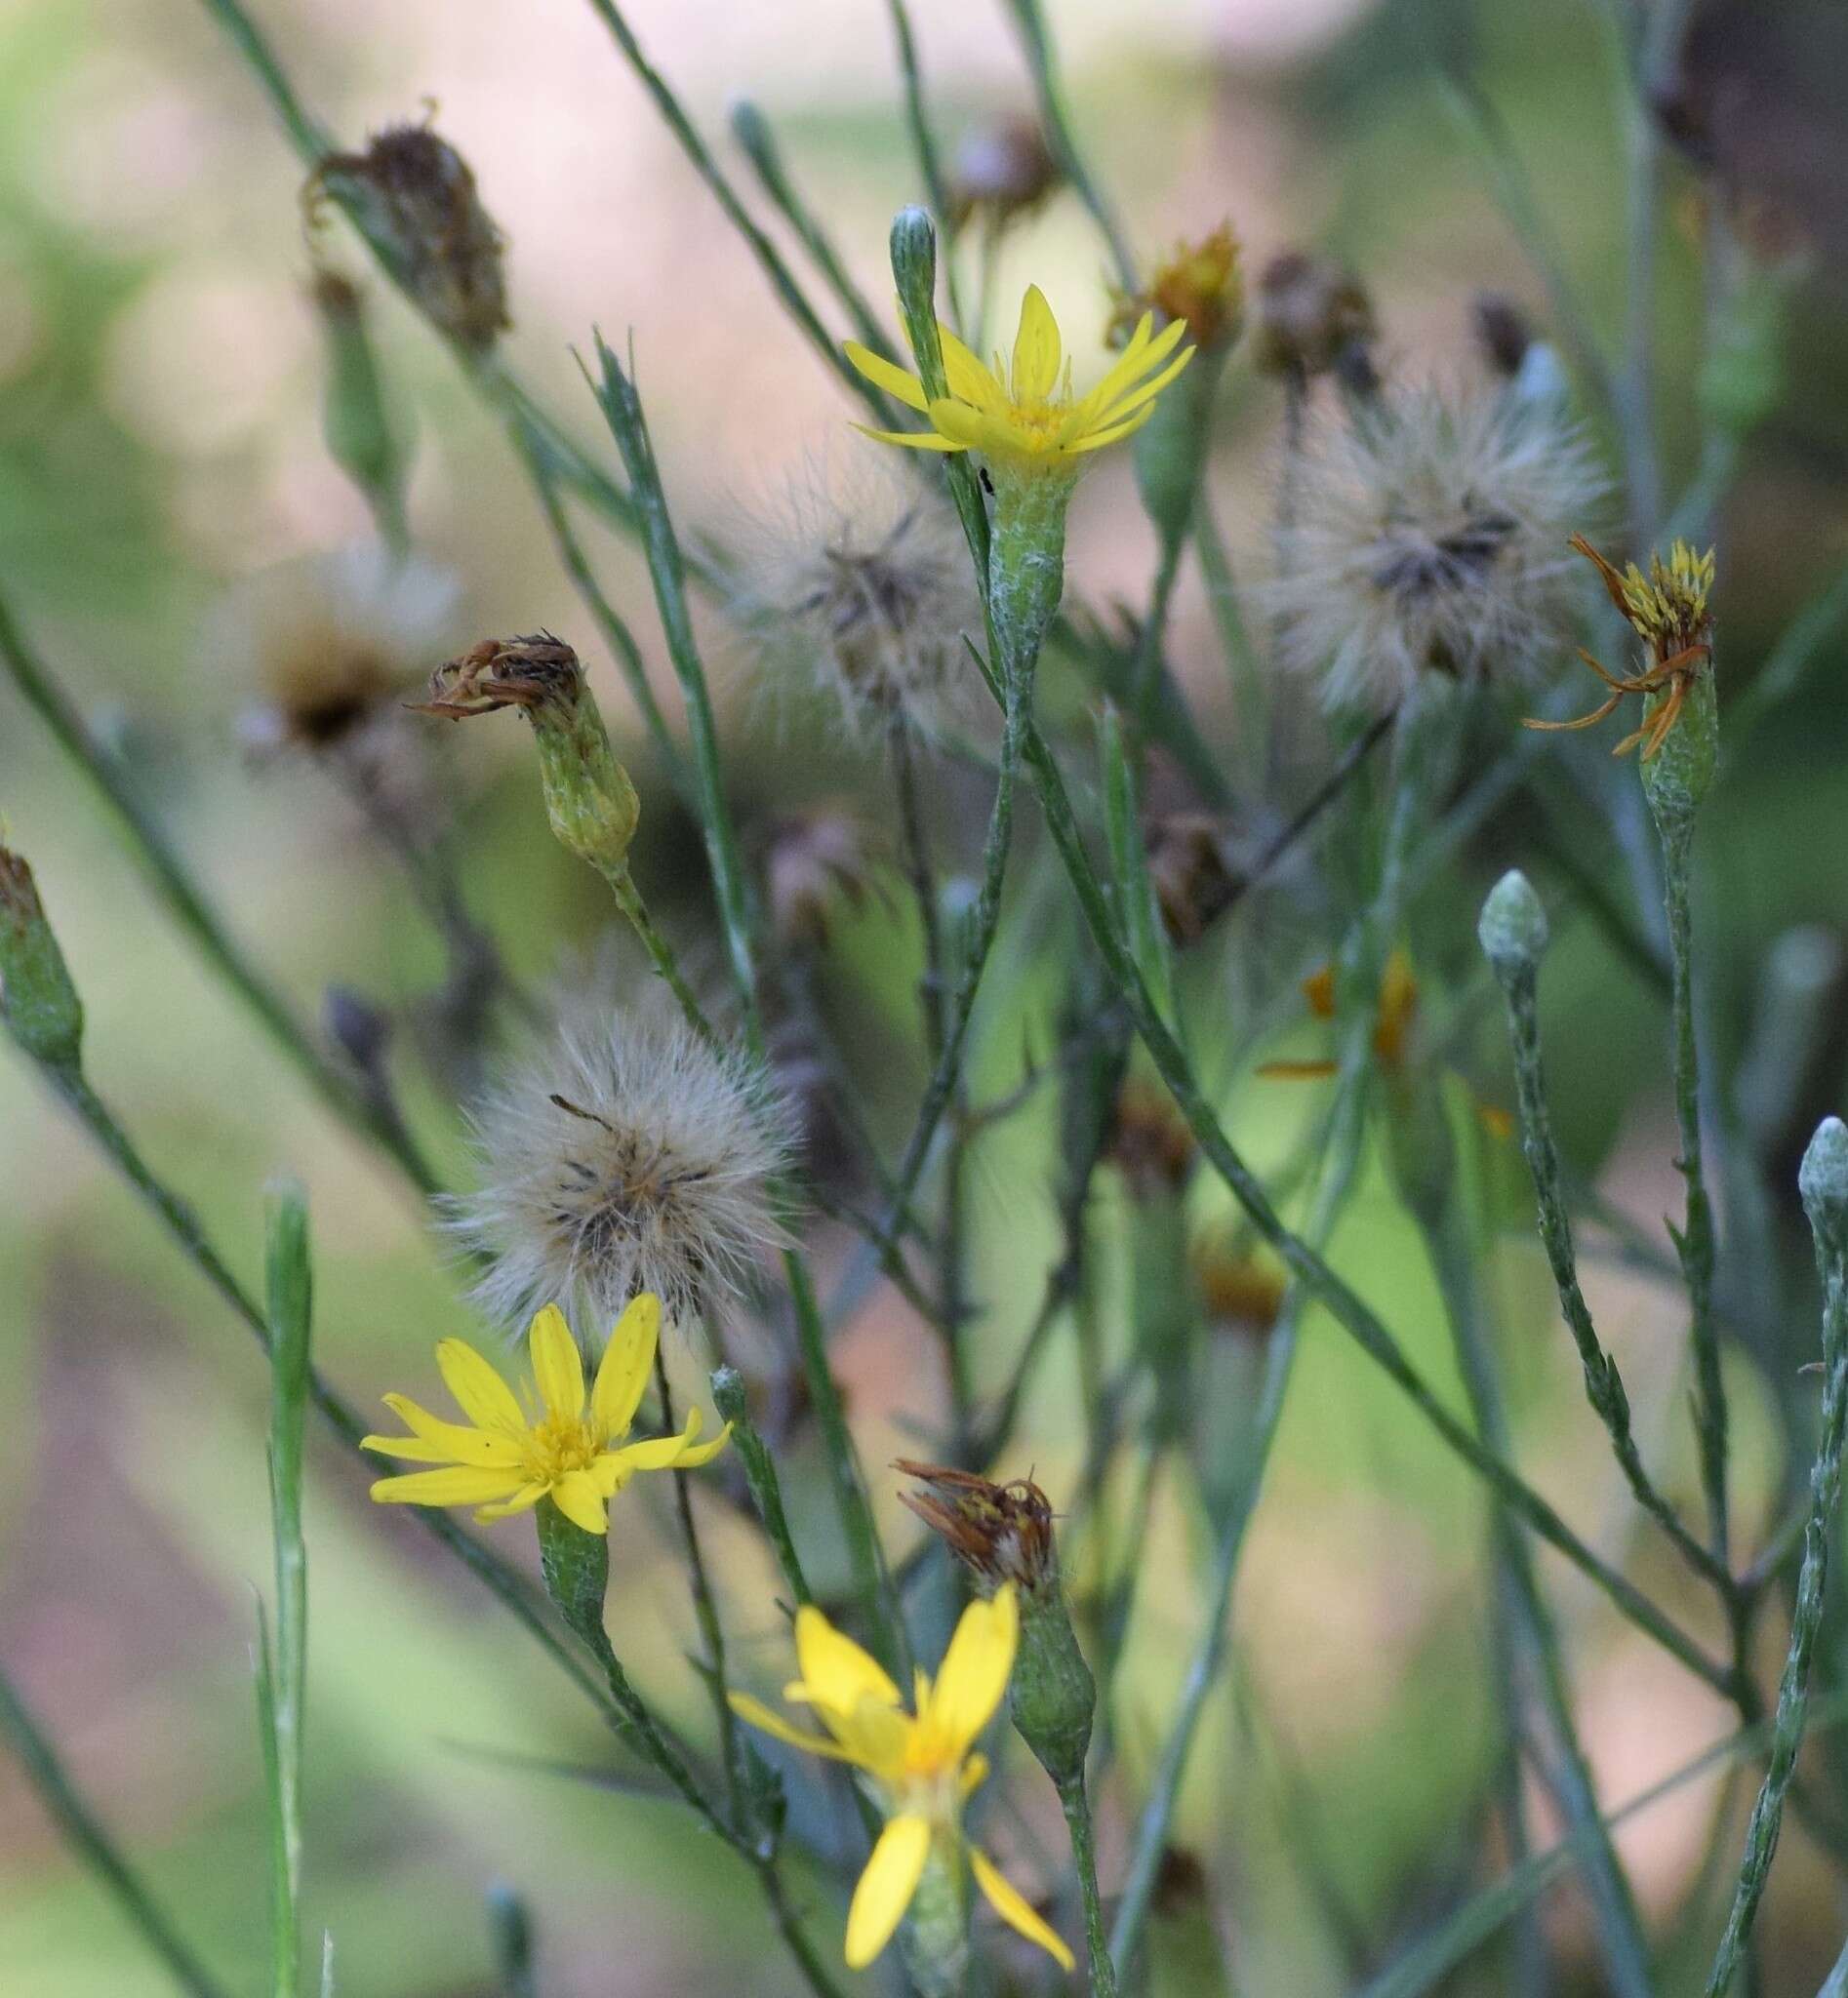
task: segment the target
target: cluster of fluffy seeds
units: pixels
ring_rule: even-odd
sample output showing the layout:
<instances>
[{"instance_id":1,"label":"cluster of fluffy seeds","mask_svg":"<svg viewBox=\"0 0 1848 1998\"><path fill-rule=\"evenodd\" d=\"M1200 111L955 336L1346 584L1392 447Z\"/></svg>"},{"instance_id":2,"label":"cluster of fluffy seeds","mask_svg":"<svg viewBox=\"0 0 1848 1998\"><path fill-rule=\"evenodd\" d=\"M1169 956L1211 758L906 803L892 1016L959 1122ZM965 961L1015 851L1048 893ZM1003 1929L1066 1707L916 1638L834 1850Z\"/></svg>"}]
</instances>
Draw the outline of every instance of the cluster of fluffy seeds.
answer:
<instances>
[{"instance_id":1,"label":"cluster of fluffy seeds","mask_svg":"<svg viewBox=\"0 0 1848 1998\"><path fill-rule=\"evenodd\" d=\"M772 1182L790 1161L795 1147L787 1104L752 1062L705 1044L683 1020L623 1012L570 1018L546 1044L502 1079L474 1114L482 1184L449 1203L449 1227L487 1266L473 1296L486 1312L517 1331L542 1305L556 1301L585 1331L607 1326L634 1294L655 1292L670 1321L688 1322L703 1308L735 1296L763 1254L786 1239L774 1208Z\"/></svg>"},{"instance_id":2,"label":"cluster of fluffy seeds","mask_svg":"<svg viewBox=\"0 0 1848 1998\"><path fill-rule=\"evenodd\" d=\"M792 487L780 518L748 524L730 611L774 682L816 688L858 733L871 732L898 714L926 734L941 728L962 703L973 674L962 641L981 624L967 546L944 499L916 480L880 466L849 474L818 468Z\"/></svg>"},{"instance_id":3,"label":"cluster of fluffy seeds","mask_svg":"<svg viewBox=\"0 0 1848 1998\"><path fill-rule=\"evenodd\" d=\"M1295 519L1279 536L1277 576L1268 590L1285 666L1319 678L1329 707L1391 710L1433 679L1524 678L1543 658L1554 656L1575 590L1568 539L1603 487L1587 440L1554 400L1523 396L1498 383L1456 388L1387 388L1360 408L1333 407L1312 422L1295 469Z\"/></svg>"},{"instance_id":4,"label":"cluster of fluffy seeds","mask_svg":"<svg viewBox=\"0 0 1848 1998\"><path fill-rule=\"evenodd\" d=\"M454 574L417 556L397 556L377 542L364 542L282 564L252 576L233 589L217 615L207 645L227 675L256 693L242 719L241 730L252 748L326 750L345 740L418 685L454 644L461 591Z\"/></svg>"}]
</instances>

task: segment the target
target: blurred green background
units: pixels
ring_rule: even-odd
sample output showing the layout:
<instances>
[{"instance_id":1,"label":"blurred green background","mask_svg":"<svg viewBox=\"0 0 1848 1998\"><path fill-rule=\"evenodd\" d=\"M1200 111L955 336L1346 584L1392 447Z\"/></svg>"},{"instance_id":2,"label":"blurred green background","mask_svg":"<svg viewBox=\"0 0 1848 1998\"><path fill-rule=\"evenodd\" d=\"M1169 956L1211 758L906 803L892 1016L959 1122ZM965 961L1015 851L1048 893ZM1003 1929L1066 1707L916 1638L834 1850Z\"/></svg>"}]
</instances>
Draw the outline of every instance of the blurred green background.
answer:
<instances>
[{"instance_id":1,"label":"blurred green background","mask_svg":"<svg viewBox=\"0 0 1848 1998\"><path fill-rule=\"evenodd\" d=\"M440 944L352 806L305 760L254 765L237 739L250 674L212 635L217 605L248 574L365 536L366 506L326 456L299 172L247 74L189 0L14 0L0 9L0 588L256 954L310 1017L331 983L407 1008L442 977ZM246 1339L16 1059L0 1076L0 1652L103 1814L234 1989L263 1978L264 1817L251 1689L252 1585L267 1575L263 1375ZM1375 293L1392 364L1438 374L1466 363L1470 297L1485 285L1547 309L1439 89L1444 66L1466 68L1505 114L1571 279L1613 340L1625 314L1624 131L1609 11L1583 0L1418 6L1348 0L1056 0L1076 124L1145 251L1232 218L1253 262L1300 241L1347 257ZM591 1714L318 1442L310 1468L309 1922L334 1929L342 1998L451 1998L493 1990L484 1892L501 1880L531 1899L547 1993L783 1989L748 1885L674 1815L484 1753L613 1766ZM1235 1652L1265 1743L1216 1700L1178 1827L1214 1872L1244 1991L1336 1992L1476 1856L1459 1848L1487 1755L1477 1492L1345 1342L1312 1330L1236 1601ZM633 329L637 372L682 528L726 537L777 507L806 462L853 453L844 410L584 6L273 0L256 10L307 101L350 142L432 100L507 235L515 367L589 439L595 418L572 350ZM321 1112L168 924L89 795L12 690L0 684L0 812L32 864L88 1005L91 1077L252 1276L266 1176L290 1168L312 1200L319 1361L360 1406L429 1380L434 1339L468 1325L443 1254L395 1181ZM1722 655L1729 693L1843 560L1848 424L1838 189L1848 162L1836 9L1737 7L1701 21L1709 177L1671 157L1662 260L1661 412L1671 491L1695 471L1701 203L1718 182L1777 197L1813 260L1792 314L1783 408L1756 435L1722 515ZM734 98L758 100L875 300L891 213L915 195L885 11L872 0L634 0L634 27L717 146ZM1833 633L1801 687L1741 748L1701 838L1717 1043L1742 1044L1771 940L1795 923L1848 926L1846 641ZM372 283L380 355L414 446L413 532L464 597L434 659L483 634L553 628L575 639L649 797L649 757L501 434L422 327ZM1659 1011L1588 924L1571 924L1548 979L1555 1109L1576 1164L1645 1227L1676 1200ZM520 731L507 722L444 744L466 899L525 982L540 986L607 926L602 894L546 837ZM165 1982L0 1757L0 1989L138 1998ZM1511 1154L1489 1167L1509 1228L1491 1277L1510 1329L1525 1469L1603 1546L1627 1521L1526 1234L1525 1182ZM1623 1802L1727 1732L1720 1704L1549 1570L1578 1663L1582 1721L1607 1804ZM916 942L891 897L834 929L825 1004L882 1130L902 1134L921 1073L910 996ZM734 787L755 820L837 795L882 813L879 767L756 688L744 649L710 629ZM1005 1126L980 1155L975 1252L999 1382L1054 1248L1045 1117ZM1145 1770L1195 1621L1201 1536L1181 1494L1158 1512L1122 1722L1125 1766ZM1691 1489L1678 1314L1659 1285L1609 1259L1591 1286L1650 1454ZM865 1460L879 1467L937 1413L936 1355L896 1299L876 1293L839 1345ZM689 1728L702 1722L678 1577L641 1504L616 1542L619 1650ZM960 0L918 7L923 61L948 140L1030 100L1002 9ZM1417 926L1473 1087L1505 1098L1497 1039L1469 968L1477 890L1521 848L1516 820L1431 898ZM1102 257L1076 201L1063 194L1008 241L1000 297L1038 280L1087 367L1103 356ZM1365 1187L1337 1254L1435 1378L1449 1379L1424 1260L1379 1186ZM1840 1942L1841 1882L1792 1829L1768 1902L1769 1993L1812 1993ZM1073 513L1072 589L1096 607L1144 593L1153 545L1123 460L1099 468ZM1212 496L1247 570L1263 567L1278 413L1238 367ZM1646 1912L1671 1944L1710 1829L1712 1778L1683 1787L1623 1834ZM1314 924L1276 910L1222 968L1259 1019L1289 1024ZM1006 1469L1068 1487L1077 1458L1070 1389L1055 1357ZM754 1681L779 1675L781 1638L762 1557L722 1535L729 1606ZM663 802L647 822L638 864L686 938L703 935L693 837ZM1214 730L1231 731L1198 577L1185 576L1170 649ZM1740 1364L1742 1488L1764 1502L1783 1471L1769 1395ZM1299 1098L1251 1082L1230 1102L1258 1157L1281 1158L1305 1112ZM598 536L603 577L669 686L638 560ZM1598 1988L1571 1891L1546 1902L1567 1973ZM460 1127L427 1083L417 1104L449 1172L464 1173ZM1060 972L1025 936L1008 975L1050 1004ZM941 779L945 837L982 808L954 771ZM1638 1571L1674 1602L1683 1583L1652 1548ZM998 1087L1019 1062L998 1031L981 1057ZM894 1546L916 1531L875 1479ZM336 260L358 276L362 255L328 221Z\"/></svg>"}]
</instances>

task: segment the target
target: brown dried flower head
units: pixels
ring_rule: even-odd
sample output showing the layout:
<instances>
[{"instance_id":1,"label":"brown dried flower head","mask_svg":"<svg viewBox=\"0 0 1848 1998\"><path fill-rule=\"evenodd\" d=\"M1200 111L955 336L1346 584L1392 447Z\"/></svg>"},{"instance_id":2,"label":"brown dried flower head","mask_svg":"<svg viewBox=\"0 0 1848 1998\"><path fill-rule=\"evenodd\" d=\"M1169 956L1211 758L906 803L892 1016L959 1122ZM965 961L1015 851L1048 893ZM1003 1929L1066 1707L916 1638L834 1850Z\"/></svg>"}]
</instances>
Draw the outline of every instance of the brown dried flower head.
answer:
<instances>
[{"instance_id":1,"label":"brown dried flower head","mask_svg":"<svg viewBox=\"0 0 1848 1998\"><path fill-rule=\"evenodd\" d=\"M951 1552L991 1587L1012 1581L1030 1597L1058 1584L1058 1564L1051 1504L1039 1487L1026 1478L999 1484L968 1472L910 1459L897 1459L893 1467L924 1485L923 1491L900 1493L901 1501L943 1539Z\"/></svg>"},{"instance_id":2,"label":"brown dried flower head","mask_svg":"<svg viewBox=\"0 0 1848 1998\"><path fill-rule=\"evenodd\" d=\"M1220 1242L1205 1246L1195 1259L1195 1273L1206 1320L1214 1329L1248 1338L1264 1339L1275 1326L1288 1287L1287 1273L1274 1259Z\"/></svg>"},{"instance_id":3,"label":"brown dried flower head","mask_svg":"<svg viewBox=\"0 0 1848 1998\"><path fill-rule=\"evenodd\" d=\"M1133 1076L1124 1081L1113 1107L1111 1129L1104 1154L1122 1172L1133 1199L1139 1202L1172 1195L1184 1188L1197 1155L1194 1138L1172 1097L1162 1087Z\"/></svg>"},{"instance_id":4,"label":"brown dried flower head","mask_svg":"<svg viewBox=\"0 0 1848 1998\"><path fill-rule=\"evenodd\" d=\"M1206 352L1235 341L1244 323L1244 285L1239 244L1229 221L1225 221L1199 241L1179 241L1170 257L1155 269L1145 289L1132 297L1120 297L1111 331L1127 335L1144 311L1155 311L1163 324L1179 319L1185 321L1194 345Z\"/></svg>"},{"instance_id":5,"label":"brown dried flower head","mask_svg":"<svg viewBox=\"0 0 1848 1998\"><path fill-rule=\"evenodd\" d=\"M996 230L1032 212L1059 186L1062 177L1037 121L1022 114L969 132L957 148L952 165L949 195L952 221L959 227L978 218Z\"/></svg>"},{"instance_id":6,"label":"brown dried flower head","mask_svg":"<svg viewBox=\"0 0 1848 1998\"><path fill-rule=\"evenodd\" d=\"M765 854L766 894L775 932L785 947L818 947L825 943L829 923L842 903L858 910L872 893L875 861L871 829L859 817L839 808L824 808L783 817L772 826Z\"/></svg>"},{"instance_id":7,"label":"brown dried flower head","mask_svg":"<svg viewBox=\"0 0 1848 1998\"><path fill-rule=\"evenodd\" d=\"M425 124L405 124L379 133L361 153L337 153L322 161L308 182L304 199L312 220L324 193L351 209L364 234L388 257L395 278L443 334L473 352L484 352L509 324L502 265L503 237L480 202L473 173L458 151Z\"/></svg>"},{"instance_id":8,"label":"brown dried flower head","mask_svg":"<svg viewBox=\"0 0 1848 1998\"><path fill-rule=\"evenodd\" d=\"M1371 301L1355 275L1331 258L1288 250L1273 257L1259 275L1255 302L1255 365L1266 373L1309 378L1336 370L1368 347L1378 333Z\"/></svg>"},{"instance_id":9,"label":"brown dried flower head","mask_svg":"<svg viewBox=\"0 0 1848 1998\"><path fill-rule=\"evenodd\" d=\"M1230 859L1225 829L1211 815L1183 812L1151 819L1144 830L1149 876L1165 929L1173 942L1181 948L1192 944L1238 897L1244 885L1244 872Z\"/></svg>"},{"instance_id":10,"label":"brown dried flower head","mask_svg":"<svg viewBox=\"0 0 1848 1998\"><path fill-rule=\"evenodd\" d=\"M574 704L585 688L583 669L573 647L543 630L530 636L483 640L432 671L427 700L414 704L418 711L458 720L512 708L531 710L549 703Z\"/></svg>"}]
</instances>

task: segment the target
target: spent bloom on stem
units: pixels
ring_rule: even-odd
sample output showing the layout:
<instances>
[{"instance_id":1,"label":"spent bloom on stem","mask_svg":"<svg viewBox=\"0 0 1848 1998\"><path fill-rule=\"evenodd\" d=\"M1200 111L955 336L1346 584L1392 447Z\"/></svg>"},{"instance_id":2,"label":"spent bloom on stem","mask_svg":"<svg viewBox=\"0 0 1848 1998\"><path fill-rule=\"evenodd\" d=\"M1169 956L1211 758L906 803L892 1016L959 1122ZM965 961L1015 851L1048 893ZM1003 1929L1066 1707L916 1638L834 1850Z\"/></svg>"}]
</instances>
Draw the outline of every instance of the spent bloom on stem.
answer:
<instances>
[{"instance_id":1,"label":"spent bloom on stem","mask_svg":"<svg viewBox=\"0 0 1848 1998\"><path fill-rule=\"evenodd\" d=\"M784 1699L807 1706L825 1733L800 1728L746 1694L731 1694L733 1709L749 1724L801 1749L852 1765L864 1778L886 1821L849 1906L845 1946L847 1964L860 1969L878 1957L909 1908L930 1862L958 1867L965 1855L981 1892L1003 1919L1071 1971L1074 1959L1066 1946L984 1853L964 1839L961 1807L987 1775L987 1762L973 1746L1006 1697L1019 1644L1020 1611L1015 1589L1004 1585L991 1601L971 1603L964 1611L934 1684L919 1670L913 1710L907 1710L899 1689L876 1661L811 1605L799 1610L794 1629L800 1677L784 1688Z\"/></svg>"},{"instance_id":2,"label":"spent bloom on stem","mask_svg":"<svg viewBox=\"0 0 1848 1998\"><path fill-rule=\"evenodd\" d=\"M852 729L869 733L899 719L931 736L952 718L972 679L962 634L981 629L981 613L960 530L944 500L911 477L894 477L883 462L877 469L827 470L792 484L787 502L733 539L739 545L727 611L775 685L812 684Z\"/></svg>"},{"instance_id":3,"label":"spent bloom on stem","mask_svg":"<svg viewBox=\"0 0 1848 1998\"><path fill-rule=\"evenodd\" d=\"M1287 250L1273 257L1261 271L1256 289L1254 364L1263 371L1302 380L1339 368L1371 382L1371 365L1365 357L1377 331L1371 300L1355 275L1326 256Z\"/></svg>"},{"instance_id":4,"label":"spent bloom on stem","mask_svg":"<svg viewBox=\"0 0 1848 1998\"><path fill-rule=\"evenodd\" d=\"M1278 577L1269 586L1284 665L1320 680L1327 706L1389 711L1423 691L1450 683L1527 675L1551 653L1572 602L1565 534L1599 491L1600 480L1585 439L1554 400L1518 397L1497 383L1450 390L1429 385L1384 390L1364 407L1329 409L1311 424L1296 465L1297 514L1279 535Z\"/></svg>"},{"instance_id":5,"label":"spent bloom on stem","mask_svg":"<svg viewBox=\"0 0 1848 1998\"><path fill-rule=\"evenodd\" d=\"M1574 535L1568 544L1594 565L1617 610L1646 646L1649 662L1635 676L1615 676L1582 648L1579 655L1612 692L1596 709L1567 722L1527 721L1529 729L1575 730L1591 727L1614 711L1629 694L1642 695L1646 702L1644 723L1616 745L1612 753L1620 756L1640 745L1640 761L1651 762L1662 749L1689 699L1709 673L1712 620L1707 602L1714 579L1714 550L1699 555L1685 540L1674 540L1667 563L1653 551L1647 576L1631 561L1622 573L1582 535Z\"/></svg>"},{"instance_id":6,"label":"spent bloom on stem","mask_svg":"<svg viewBox=\"0 0 1848 1998\"><path fill-rule=\"evenodd\" d=\"M489 1264L473 1293L478 1305L502 1322L520 1322L545 1302L559 1299L580 1319L606 1320L635 1292L653 1292L675 1323L734 1295L760 1256L784 1241L771 1188L794 1150L787 1103L749 1060L710 1045L678 1016L583 1010L564 1020L542 1049L519 1061L491 1090L472 1119L483 1178L477 1191L449 1200L450 1227Z\"/></svg>"},{"instance_id":7,"label":"spent bloom on stem","mask_svg":"<svg viewBox=\"0 0 1848 1998\"><path fill-rule=\"evenodd\" d=\"M997 352L990 370L947 327L938 327L949 395L932 400L920 380L855 342L847 342L846 353L861 375L931 422L927 431L866 431L868 435L896 445L938 452L979 451L996 470L1024 475L1075 476L1085 455L1129 436L1152 416L1156 397L1193 358L1191 346L1177 353L1187 327L1179 319L1156 335L1151 312L1144 314L1120 356L1094 389L1076 398L1057 323L1038 286L1026 288L1010 364Z\"/></svg>"},{"instance_id":8,"label":"spent bloom on stem","mask_svg":"<svg viewBox=\"0 0 1848 1998\"><path fill-rule=\"evenodd\" d=\"M1113 324L1127 332L1143 311L1153 310L1164 325L1178 319L1185 322L1193 344L1203 352L1233 343L1242 328L1244 315L1244 283L1239 242L1228 220L1201 239L1177 243L1169 258L1154 269L1144 292L1122 299Z\"/></svg>"},{"instance_id":9,"label":"spent bloom on stem","mask_svg":"<svg viewBox=\"0 0 1848 1998\"><path fill-rule=\"evenodd\" d=\"M601 1537L607 1530L606 1502L639 1471L697 1468L718 1454L730 1434L730 1423L710 1442L698 1442L703 1420L698 1408L690 1409L683 1433L633 1444L624 1443L655 1363L662 1310L660 1299L645 1293L633 1299L615 1325L587 1395L580 1350L559 1308L549 1304L534 1317L529 1333L534 1379L523 1403L485 1357L460 1339L445 1339L436 1349L438 1369L467 1423L450 1422L396 1393L383 1398L412 1433L405 1437L367 1435L363 1446L382 1455L442 1466L380 1479L370 1493L377 1502L444 1506L473 1504L484 1523L533 1508L543 1498L582 1530Z\"/></svg>"},{"instance_id":10,"label":"spent bloom on stem","mask_svg":"<svg viewBox=\"0 0 1848 1998\"><path fill-rule=\"evenodd\" d=\"M997 231L1037 209L1059 185L1062 177L1037 120L1018 115L970 131L958 143L951 164L949 197L950 218L958 228L978 220L986 230Z\"/></svg>"}]
</instances>

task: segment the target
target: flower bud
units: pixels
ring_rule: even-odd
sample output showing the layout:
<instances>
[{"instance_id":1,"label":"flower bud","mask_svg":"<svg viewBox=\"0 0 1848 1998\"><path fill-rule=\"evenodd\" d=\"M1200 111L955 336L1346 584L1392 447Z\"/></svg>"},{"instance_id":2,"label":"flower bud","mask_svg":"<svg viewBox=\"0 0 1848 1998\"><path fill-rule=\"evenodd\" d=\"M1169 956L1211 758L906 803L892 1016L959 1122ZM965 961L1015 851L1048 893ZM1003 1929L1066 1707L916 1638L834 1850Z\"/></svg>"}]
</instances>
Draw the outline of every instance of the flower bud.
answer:
<instances>
[{"instance_id":1,"label":"flower bud","mask_svg":"<svg viewBox=\"0 0 1848 1998\"><path fill-rule=\"evenodd\" d=\"M1498 978L1505 985L1535 971L1548 944L1548 926L1544 907L1526 876L1518 869L1509 869L1486 898L1478 922L1478 939Z\"/></svg>"},{"instance_id":2,"label":"flower bud","mask_svg":"<svg viewBox=\"0 0 1848 1998\"><path fill-rule=\"evenodd\" d=\"M547 811L553 832L566 849L607 874L622 874L639 819L639 799L628 775L616 756L575 651L547 632L504 641L486 640L435 670L428 699L418 710L458 720L511 707L524 711L534 731Z\"/></svg>"},{"instance_id":3,"label":"flower bud","mask_svg":"<svg viewBox=\"0 0 1848 1998\"><path fill-rule=\"evenodd\" d=\"M1829 1116L1818 1128L1804 1155L1799 1172L1799 1189L1821 1251L1838 1257L1848 1257L1848 1128L1839 1117Z\"/></svg>"},{"instance_id":4,"label":"flower bud","mask_svg":"<svg viewBox=\"0 0 1848 1998\"><path fill-rule=\"evenodd\" d=\"M402 521L405 456L386 410L382 382L358 287L335 271L322 269L311 280L309 294L322 329L328 370L322 426L330 456L356 485L382 520Z\"/></svg>"},{"instance_id":5,"label":"flower bud","mask_svg":"<svg viewBox=\"0 0 1848 1998\"><path fill-rule=\"evenodd\" d=\"M306 189L311 214L320 193L330 194L346 209L411 299L443 334L470 352L485 353L509 324L502 267L503 237L479 201L473 173L458 151L425 125L401 125L377 135L363 153L331 154L316 170Z\"/></svg>"},{"instance_id":6,"label":"flower bud","mask_svg":"<svg viewBox=\"0 0 1848 1998\"><path fill-rule=\"evenodd\" d=\"M1096 1704L1095 1682L1073 1631L1060 1577L1051 1507L1043 1492L1027 1479L1003 1485L952 1468L901 1459L894 1467L923 1483L925 1491L900 1494L904 1501L990 1590L1011 1582L1018 1589L1021 1615L1020 1643L1010 1688L1010 1708L1017 1730L1057 1785L1065 1786L1082 1777Z\"/></svg>"},{"instance_id":7,"label":"flower bud","mask_svg":"<svg viewBox=\"0 0 1848 1998\"><path fill-rule=\"evenodd\" d=\"M80 1066L83 1009L60 949L43 909L31 869L23 858L0 844L0 1019L23 1053L50 1067L74 1074Z\"/></svg>"}]
</instances>

